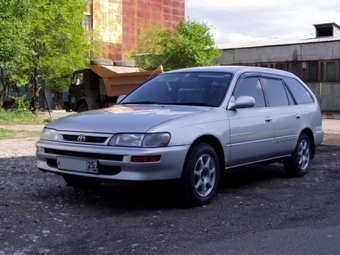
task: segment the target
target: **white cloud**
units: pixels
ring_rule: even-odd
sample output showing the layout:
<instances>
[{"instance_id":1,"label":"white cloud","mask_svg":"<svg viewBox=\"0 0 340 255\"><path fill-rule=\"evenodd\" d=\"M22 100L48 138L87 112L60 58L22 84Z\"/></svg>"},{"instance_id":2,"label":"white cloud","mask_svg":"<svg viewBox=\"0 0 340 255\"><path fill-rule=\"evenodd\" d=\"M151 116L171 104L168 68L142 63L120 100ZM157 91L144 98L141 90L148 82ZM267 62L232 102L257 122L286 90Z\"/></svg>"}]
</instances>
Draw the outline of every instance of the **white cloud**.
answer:
<instances>
[{"instance_id":1,"label":"white cloud","mask_svg":"<svg viewBox=\"0 0 340 255\"><path fill-rule=\"evenodd\" d=\"M338 0L274 0L243 0L233 1L229 0L225 1L219 0L186 0L186 17L199 22L203 22L210 26L217 45L222 44L241 42L263 38L282 37L292 37L303 36L307 38L315 35L313 24L327 23L334 22L340 24L340 1Z\"/></svg>"}]
</instances>

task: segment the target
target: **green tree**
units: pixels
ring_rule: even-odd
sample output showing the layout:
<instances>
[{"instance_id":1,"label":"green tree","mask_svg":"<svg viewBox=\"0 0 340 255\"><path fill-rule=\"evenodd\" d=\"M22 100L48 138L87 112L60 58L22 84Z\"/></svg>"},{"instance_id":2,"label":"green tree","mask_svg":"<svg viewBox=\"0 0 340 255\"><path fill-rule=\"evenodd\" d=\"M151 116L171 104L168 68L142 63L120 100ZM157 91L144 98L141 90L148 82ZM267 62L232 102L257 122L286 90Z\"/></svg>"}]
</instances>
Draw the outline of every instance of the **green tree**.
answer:
<instances>
[{"instance_id":1,"label":"green tree","mask_svg":"<svg viewBox=\"0 0 340 255\"><path fill-rule=\"evenodd\" d=\"M155 26L151 28L144 27L141 32L136 49L136 52L131 57L139 66L148 69L154 69L162 64L165 70L169 70L188 67L212 65L215 64L215 60L222 52L215 47L215 42L208 26L204 23L199 23L189 19L189 20L180 22L174 31L168 30L164 30L158 26Z\"/></svg>"},{"instance_id":2,"label":"green tree","mask_svg":"<svg viewBox=\"0 0 340 255\"><path fill-rule=\"evenodd\" d=\"M4 97L8 94L9 88L15 74L14 70L23 62L24 58L23 59L24 54L27 50L25 43L26 36L26 32L28 5L28 1L24 0L0 0L0 108L4 101ZM17 83L21 83L19 79Z\"/></svg>"},{"instance_id":3,"label":"green tree","mask_svg":"<svg viewBox=\"0 0 340 255\"><path fill-rule=\"evenodd\" d=\"M31 81L33 85L32 105L33 109L33 113L37 115L36 103L39 94L40 82L39 76L41 76L41 81L51 89L59 92L69 84L66 80L75 68L83 67L88 59L91 46L88 42L88 37L86 32L81 23L84 18L84 12L88 5L88 0L40 0L38 1L30 1L30 6L28 30L26 43L29 50L26 59L24 69L31 71Z\"/></svg>"},{"instance_id":4,"label":"green tree","mask_svg":"<svg viewBox=\"0 0 340 255\"><path fill-rule=\"evenodd\" d=\"M36 103L39 94L39 90L43 85L55 92L60 92L69 85L70 75L73 70L87 66L91 57L101 57L100 50L103 43L97 40L94 31L85 31L82 25L84 14L89 5L90 0L41 0L37 1L23 0L0 0L0 72L1 76L0 89L0 107L3 101L3 96L8 90L9 84L14 82L19 86L25 84L31 83L33 92L33 112L37 115Z\"/></svg>"}]
</instances>

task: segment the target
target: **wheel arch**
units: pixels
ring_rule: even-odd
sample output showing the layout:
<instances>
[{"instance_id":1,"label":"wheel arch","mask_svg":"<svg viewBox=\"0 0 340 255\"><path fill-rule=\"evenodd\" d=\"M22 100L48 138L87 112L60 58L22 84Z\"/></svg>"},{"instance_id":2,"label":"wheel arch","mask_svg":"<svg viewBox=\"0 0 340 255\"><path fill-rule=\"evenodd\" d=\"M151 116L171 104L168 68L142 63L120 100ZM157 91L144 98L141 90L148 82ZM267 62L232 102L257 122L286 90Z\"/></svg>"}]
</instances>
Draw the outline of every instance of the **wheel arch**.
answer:
<instances>
[{"instance_id":1,"label":"wheel arch","mask_svg":"<svg viewBox=\"0 0 340 255\"><path fill-rule=\"evenodd\" d=\"M225 165L224 154L223 148L220 142L215 136L211 135L205 135L196 139L192 144L190 148L199 143L205 143L210 145L215 151L218 157L220 168L221 171L225 169Z\"/></svg>"},{"instance_id":2,"label":"wheel arch","mask_svg":"<svg viewBox=\"0 0 340 255\"><path fill-rule=\"evenodd\" d=\"M315 145L314 136L312 130L308 128L305 128L300 134L301 137L301 134L306 134L308 137L311 143L311 148L312 152L311 155L311 159L314 159L315 153Z\"/></svg>"},{"instance_id":3,"label":"wheel arch","mask_svg":"<svg viewBox=\"0 0 340 255\"><path fill-rule=\"evenodd\" d=\"M86 99L84 98L83 98L79 100L76 105L75 111L77 112L79 107L79 106L84 104L88 105L88 103Z\"/></svg>"}]
</instances>

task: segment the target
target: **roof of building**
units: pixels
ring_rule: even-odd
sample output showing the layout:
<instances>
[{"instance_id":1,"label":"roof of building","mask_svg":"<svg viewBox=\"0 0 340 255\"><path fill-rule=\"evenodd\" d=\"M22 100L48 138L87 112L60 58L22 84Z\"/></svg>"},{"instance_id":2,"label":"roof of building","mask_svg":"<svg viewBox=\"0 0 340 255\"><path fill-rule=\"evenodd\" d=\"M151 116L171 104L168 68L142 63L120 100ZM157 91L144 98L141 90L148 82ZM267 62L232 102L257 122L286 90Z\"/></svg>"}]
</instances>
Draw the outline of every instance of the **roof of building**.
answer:
<instances>
[{"instance_id":1,"label":"roof of building","mask_svg":"<svg viewBox=\"0 0 340 255\"><path fill-rule=\"evenodd\" d=\"M318 43L325 42L340 41L340 36L329 36L331 37L307 38L274 38L255 41L251 41L242 43L232 44L226 44L217 46L217 48L222 49L228 49L249 48L262 47L277 46L292 45L297 44L301 44Z\"/></svg>"},{"instance_id":2,"label":"roof of building","mask_svg":"<svg viewBox=\"0 0 340 255\"><path fill-rule=\"evenodd\" d=\"M278 37L272 38L246 42L240 43L228 44L218 45L217 48L220 49L228 49L251 48L262 47L281 46L290 45L303 44L318 43L327 42L340 41L340 36L338 33L337 35L325 36L305 38L306 37L293 37L295 38L287 37ZM315 24L316 32L319 28L326 27L333 27L340 31L340 26L335 23L324 23L322 24Z\"/></svg>"}]
</instances>

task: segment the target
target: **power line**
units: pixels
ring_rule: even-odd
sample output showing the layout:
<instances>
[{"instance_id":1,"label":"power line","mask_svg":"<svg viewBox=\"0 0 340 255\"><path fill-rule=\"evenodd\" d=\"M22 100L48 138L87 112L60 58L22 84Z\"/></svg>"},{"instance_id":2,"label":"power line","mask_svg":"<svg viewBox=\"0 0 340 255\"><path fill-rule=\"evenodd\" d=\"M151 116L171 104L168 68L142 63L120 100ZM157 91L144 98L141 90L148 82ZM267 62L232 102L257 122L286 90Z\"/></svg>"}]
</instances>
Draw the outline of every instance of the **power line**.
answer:
<instances>
[{"instance_id":1,"label":"power line","mask_svg":"<svg viewBox=\"0 0 340 255\"><path fill-rule=\"evenodd\" d=\"M280 29L280 31L283 31L289 33L292 31L284 30L282 28L282 27L279 28L268 25L257 21L249 18L247 18L238 14L231 12L220 6L215 5L212 1L207 2L207 1L200 0L196 0L194 1L198 1L208 5L221 12L224 12L234 16L260 25L266 27L277 30ZM256 6L261 7L263 6L261 6L254 4ZM282 16L284 16L283 14ZM290 17L289 19L291 19Z\"/></svg>"}]
</instances>

